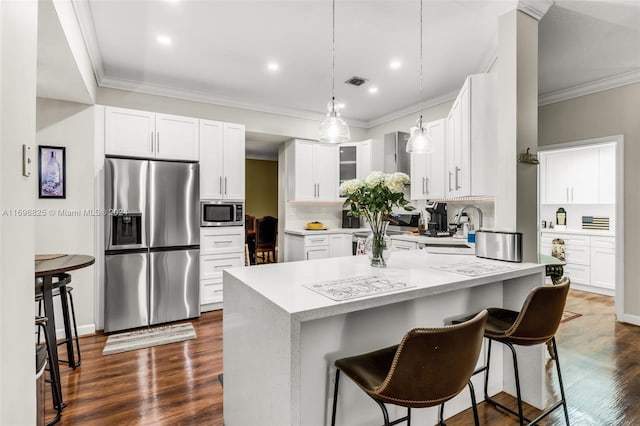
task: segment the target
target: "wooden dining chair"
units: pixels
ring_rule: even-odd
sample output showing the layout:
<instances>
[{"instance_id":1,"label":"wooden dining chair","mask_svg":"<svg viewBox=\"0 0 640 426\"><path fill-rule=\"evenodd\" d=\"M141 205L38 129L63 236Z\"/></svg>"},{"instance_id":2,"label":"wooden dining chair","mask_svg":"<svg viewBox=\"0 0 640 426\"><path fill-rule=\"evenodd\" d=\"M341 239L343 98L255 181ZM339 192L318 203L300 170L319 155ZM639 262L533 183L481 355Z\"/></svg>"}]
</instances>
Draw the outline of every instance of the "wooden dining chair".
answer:
<instances>
[{"instance_id":1,"label":"wooden dining chair","mask_svg":"<svg viewBox=\"0 0 640 426\"><path fill-rule=\"evenodd\" d=\"M263 263L271 263L277 261L276 254L277 229L278 225L278 219L271 216L266 216L256 220L256 257L259 257Z\"/></svg>"},{"instance_id":2,"label":"wooden dining chair","mask_svg":"<svg viewBox=\"0 0 640 426\"><path fill-rule=\"evenodd\" d=\"M256 216L245 214L245 247L248 252L248 258L247 265L251 265L256 263Z\"/></svg>"}]
</instances>

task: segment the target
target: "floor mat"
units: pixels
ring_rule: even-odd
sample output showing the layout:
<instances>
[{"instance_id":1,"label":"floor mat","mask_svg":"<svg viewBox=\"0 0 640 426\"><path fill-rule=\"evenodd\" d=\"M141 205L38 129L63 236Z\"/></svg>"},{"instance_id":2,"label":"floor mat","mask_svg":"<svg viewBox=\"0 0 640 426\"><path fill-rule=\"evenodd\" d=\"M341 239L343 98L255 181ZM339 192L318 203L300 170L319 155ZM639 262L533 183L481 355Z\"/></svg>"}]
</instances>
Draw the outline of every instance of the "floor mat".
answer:
<instances>
[{"instance_id":1,"label":"floor mat","mask_svg":"<svg viewBox=\"0 0 640 426\"><path fill-rule=\"evenodd\" d=\"M108 337L103 351L103 355L107 355L167 344L188 340L197 338L192 323L183 323L166 326L147 329L112 335Z\"/></svg>"},{"instance_id":2,"label":"floor mat","mask_svg":"<svg viewBox=\"0 0 640 426\"><path fill-rule=\"evenodd\" d=\"M571 320L582 316L582 314L577 313L569 311L563 311L561 322L562 324Z\"/></svg>"}]
</instances>

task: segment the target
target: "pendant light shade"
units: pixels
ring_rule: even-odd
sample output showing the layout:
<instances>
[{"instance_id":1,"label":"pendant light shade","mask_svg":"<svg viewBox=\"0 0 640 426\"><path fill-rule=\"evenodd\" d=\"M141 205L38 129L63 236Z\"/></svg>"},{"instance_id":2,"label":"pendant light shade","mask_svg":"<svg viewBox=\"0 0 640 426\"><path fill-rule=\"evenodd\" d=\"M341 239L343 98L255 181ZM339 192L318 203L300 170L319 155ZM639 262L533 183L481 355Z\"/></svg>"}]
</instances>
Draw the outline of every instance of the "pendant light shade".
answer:
<instances>
[{"instance_id":1,"label":"pendant light shade","mask_svg":"<svg viewBox=\"0 0 640 426\"><path fill-rule=\"evenodd\" d=\"M329 102L327 115L320 127L319 136L319 140L328 143L341 143L349 141L350 137L350 131L348 126L344 120L340 117L340 113L335 104L335 100L333 97L330 103Z\"/></svg>"},{"instance_id":2,"label":"pendant light shade","mask_svg":"<svg viewBox=\"0 0 640 426\"><path fill-rule=\"evenodd\" d=\"M432 153L434 150L433 141L427 130L424 126L422 117L421 115L416 124L416 126L411 128L410 135L411 135L406 146L406 151L410 153L419 154L423 154Z\"/></svg>"},{"instance_id":3,"label":"pendant light shade","mask_svg":"<svg viewBox=\"0 0 640 426\"><path fill-rule=\"evenodd\" d=\"M434 151L434 148L432 139L428 134L427 130L424 125L422 114L416 123L416 127L412 127L410 133L411 135L406 146L406 151L410 153L421 154L430 153ZM423 90L423 10L423 0L420 0L420 55L420 101L419 108L422 112Z\"/></svg>"},{"instance_id":4,"label":"pendant light shade","mask_svg":"<svg viewBox=\"0 0 640 426\"><path fill-rule=\"evenodd\" d=\"M340 116L339 108L336 108L335 97L335 0L333 0L332 5L332 98L328 105L328 112L326 117L320 126L319 131L319 140L328 143L342 143L350 140L350 133L348 125Z\"/></svg>"}]
</instances>

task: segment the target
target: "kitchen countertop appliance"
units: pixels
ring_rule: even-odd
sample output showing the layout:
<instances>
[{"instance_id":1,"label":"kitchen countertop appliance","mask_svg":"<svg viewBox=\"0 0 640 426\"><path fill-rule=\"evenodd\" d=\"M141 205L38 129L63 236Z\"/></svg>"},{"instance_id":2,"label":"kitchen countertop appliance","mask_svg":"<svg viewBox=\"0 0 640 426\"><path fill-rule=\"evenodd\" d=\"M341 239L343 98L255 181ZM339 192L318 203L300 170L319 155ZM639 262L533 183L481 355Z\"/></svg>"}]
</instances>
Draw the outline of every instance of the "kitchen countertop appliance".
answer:
<instances>
[{"instance_id":1,"label":"kitchen countertop appliance","mask_svg":"<svg viewBox=\"0 0 640 426\"><path fill-rule=\"evenodd\" d=\"M105 210L118 213L106 215L105 240L105 333L196 317L200 315L199 284L199 233L200 229L199 192L199 167L197 163L172 162L113 158L106 158L105 163Z\"/></svg>"},{"instance_id":2,"label":"kitchen countertop appliance","mask_svg":"<svg viewBox=\"0 0 640 426\"><path fill-rule=\"evenodd\" d=\"M449 237L450 235L448 228L447 213L447 205L448 204L434 201L428 201L426 205L426 209L430 216L427 226L427 235L434 237Z\"/></svg>"},{"instance_id":3,"label":"kitchen countertop appliance","mask_svg":"<svg viewBox=\"0 0 640 426\"><path fill-rule=\"evenodd\" d=\"M341 227L344 228L360 228L361 226L361 221L359 216L354 216L350 214L350 210L342 210L342 222Z\"/></svg>"}]
</instances>

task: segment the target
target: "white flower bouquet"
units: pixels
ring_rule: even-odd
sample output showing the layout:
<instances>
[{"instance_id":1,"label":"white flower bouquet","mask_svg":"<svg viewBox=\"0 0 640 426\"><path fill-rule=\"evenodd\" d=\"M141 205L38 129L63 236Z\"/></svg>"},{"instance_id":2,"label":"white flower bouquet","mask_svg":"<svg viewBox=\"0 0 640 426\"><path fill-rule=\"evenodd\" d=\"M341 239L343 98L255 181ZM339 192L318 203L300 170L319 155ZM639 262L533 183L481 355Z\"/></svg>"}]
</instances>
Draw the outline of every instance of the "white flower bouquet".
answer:
<instances>
[{"instance_id":1,"label":"white flower bouquet","mask_svg":"<svg viewBox=\"0 0 640 426\"><path fill-rule=\"evenodd\" d=\"M349 208L351 215L365 217L369 223L372 231L372 266L380 266L384 267L386 263L383 257L383 250L387 248L384 239L386 228L388 224L387 217L392 214L392 210L397 207L408 211L415 210L405 198L403 190L406 184L410 182L409 176L403 173L396 173L386 174L375 170L369 174L364 181L357 179L346 181L340 186L340 192L346 199L344 207Z\"/></svg>"}]
</instances>

